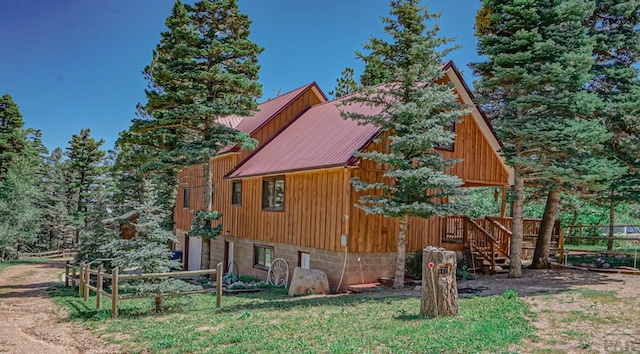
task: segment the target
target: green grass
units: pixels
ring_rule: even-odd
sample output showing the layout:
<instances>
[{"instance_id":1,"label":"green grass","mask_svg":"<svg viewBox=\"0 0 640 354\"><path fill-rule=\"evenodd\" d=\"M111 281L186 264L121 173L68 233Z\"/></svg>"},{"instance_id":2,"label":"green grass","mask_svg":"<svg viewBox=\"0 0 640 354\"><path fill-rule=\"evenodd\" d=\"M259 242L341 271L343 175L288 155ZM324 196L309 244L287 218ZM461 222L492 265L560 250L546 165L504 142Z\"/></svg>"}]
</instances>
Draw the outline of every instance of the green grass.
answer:
<instances>
[{"instance_id":1,"label":"green grass","mask_svg":"<svg viewBox=\"0 0 640 354\"><path fill-rule=\"evenodd\" d=\"M40 263L47 259L35 258L27 258L25 259L15 260L11 260L1 263L0 264L0 272L1 272L5 269L12 266L22 264L31 264Z\"/></svg>"},{"instance_id":2,"label":"green grass","mask_svg":"<svg viewBox=\"0 0 640 354\"><path fill-rule=\"evenodd\" d=\"M95 298L85 303L70 290L62 287L55 287L50 292L55 301L69 309L71 320L83 322L86 326L107 341L121 345L124 351L137 352L188 353L382 353L501 352L512 344L534 335L534 328L531 324L532 314L521 299L511 296L497 296L459 300L460 314L456 317L429 319L419 316L420 299L405 297L369 297L365 296L309 297L289 298L282 289L274 289L263 292L224 297L222 309L215 309L215 296L210 294L179 298L167 302L170 306L168 310L158 315L153 314L150 300L131 300L121 302L119 320L109 320L110 311L95 311ZM108 298L104 305L110 306Z\"/></svg>"}]
</instances>

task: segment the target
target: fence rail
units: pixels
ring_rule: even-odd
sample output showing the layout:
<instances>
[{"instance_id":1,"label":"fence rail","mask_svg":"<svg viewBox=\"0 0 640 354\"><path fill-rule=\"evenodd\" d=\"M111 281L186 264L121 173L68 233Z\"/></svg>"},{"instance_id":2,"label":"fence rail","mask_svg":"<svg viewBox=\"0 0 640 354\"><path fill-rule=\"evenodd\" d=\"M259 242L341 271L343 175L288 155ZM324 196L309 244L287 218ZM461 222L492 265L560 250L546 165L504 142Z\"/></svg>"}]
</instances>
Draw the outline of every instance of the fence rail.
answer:
<instances>
[{"instance_id":1,"label":"fence rail","mask_svg":"<svg viewBox=\"0 0 640 354\"><path fill-rule=\"evenodd\" d=\"M111 300L111 306L112 318L117 318L118 314L118 309L120 300L125 300L149 297L148 295L120 295L119 292L121 285L119 280L142 279L154 279L172 277L184 277L202 275L216 275L216 288L182 292L178 293L162 293L153 295L157 304L161 302L161 297L178 296L182 296L214 292L216 293L216 307L221 307L222 287L222 263L218 263L215 269L211 269L192 271L180 271L165 273L119 274L119 268L117 267L110 272L105 272L103 264L101 262L97 269L91 269L91 265L96 261L87 263L84 262L79 265L72 265L68 263L65 267L65 285L75 287L78 280L78 295L87 301L92 290L96 295L96 308L101 309L104 296ZM104 289L104 282L105 278L111 280L111 293ZM94 275L95 281L91 279Z\"/></svg>"},{"instance_id":2,"label":"fence rail","mask_svg":"<svg viewBox=\"0 0 640 354\"><path fill-rule=\"evenodd\" d=\"M33 253L22 252L18 253L18 259L29 258L61 258L59 257L65 258L75 256L77 253L77 251L69 249L62 249L64 250L59 250L40 252L31 252Z\"/></svg>"}]
</instances>

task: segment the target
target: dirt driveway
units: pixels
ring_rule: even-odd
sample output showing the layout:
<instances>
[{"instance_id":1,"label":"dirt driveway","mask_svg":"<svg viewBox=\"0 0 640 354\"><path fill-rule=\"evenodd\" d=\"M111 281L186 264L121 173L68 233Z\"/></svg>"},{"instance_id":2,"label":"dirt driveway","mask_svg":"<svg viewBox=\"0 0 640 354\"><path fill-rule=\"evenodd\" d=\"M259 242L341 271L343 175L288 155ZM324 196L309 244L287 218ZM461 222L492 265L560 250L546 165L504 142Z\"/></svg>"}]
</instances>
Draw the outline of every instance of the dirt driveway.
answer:
<instances>
[{"instance_id":1,"label":"dirt driveway","mask_svg":"<svg viewBox=\"0 0 640 354\"><path fill-rule=\"evenodd\" d=\"M60 283L60 275L64 268L64 260L53 260L42 263L15 265L5 269L0 274L0 353L44 353L48 354L67 353L113 353L118 351L114 348L105 346L101 341L94 338L85 330L81 328L76 324L62 320L66 317L52 302L46 292L47 288Z\"/></svg>"}]
</instances>

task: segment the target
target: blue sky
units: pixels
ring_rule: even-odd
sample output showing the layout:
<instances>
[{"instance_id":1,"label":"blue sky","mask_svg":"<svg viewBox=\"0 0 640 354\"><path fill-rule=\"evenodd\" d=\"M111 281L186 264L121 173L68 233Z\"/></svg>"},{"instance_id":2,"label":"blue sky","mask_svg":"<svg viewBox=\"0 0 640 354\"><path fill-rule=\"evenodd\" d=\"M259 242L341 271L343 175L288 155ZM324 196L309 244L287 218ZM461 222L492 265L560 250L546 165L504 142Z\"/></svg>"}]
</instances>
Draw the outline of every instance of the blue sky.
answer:
<instances>
[{"instance_id":1,"label":"blue sky","mask_svg":"<svg viewBox=\"0 0 640 354\"><path fill-rule=\"evenodd\" d=\"M20 107L28 127L42 130L44 143L50 149L57 146L66 147L72 135L87 127L92 129L92 137L106 139L105 148L112 148L119 132L128 128L138 102L144 102L146 83L141 72L149 62L173 3L169 0L0 0L0 94L9 93ZM263 85L263 100L315 80L325 92L331 91L342 69L347 66L355 67L358 75L361 64L355 60L354 52L371 35L382 35L380 16L388 14L388 0L334 0L312 1L288 0L240 0L240 7L252 20L252 39L266 49L260 57L260 80ZM474 17L479 5L479 0L437 0L429 3L431 11L443 11L441 26L443 35L455 37L462 48L450 55L470 83L472 78L466 64L477 59L473 29Z\"/></svg>"}]
</instances>

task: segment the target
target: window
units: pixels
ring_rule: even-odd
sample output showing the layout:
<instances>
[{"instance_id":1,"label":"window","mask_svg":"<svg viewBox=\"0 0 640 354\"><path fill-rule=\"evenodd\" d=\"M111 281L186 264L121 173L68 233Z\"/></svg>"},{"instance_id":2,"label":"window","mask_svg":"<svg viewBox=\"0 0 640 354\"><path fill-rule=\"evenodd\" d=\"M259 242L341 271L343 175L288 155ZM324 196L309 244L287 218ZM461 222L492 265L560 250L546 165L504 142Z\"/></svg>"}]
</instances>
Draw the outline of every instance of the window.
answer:
<instances>
[{"instance_id":1,"label":"window","mask_svg":"<svg viewBox=\"0 0 640 354\"><path fill-rule=\"evenodd\" d=\"M284 177L280 177L276 178L268 179L263 180L262 205L263 210L274 210L279 211L283 210L284 204L284 198L285 184Z\"/></svg>"},{"instance_id":2,"label":"window","mask_svg":"<svg viewBox=\"0 0 640 354\"><path fill-rule=\"evenodd\" d=\"M273 255L274 252L273 247L257 245L254 245L254 267L257 268L268 270L274 258Z\"/></svg>"},{"instance_id":3,"label":"window","mask_svg":"<svg viewBox=\"0 0 640 354\"><path fill-rule=\"evenodd\" d=\"M298 266L302 268L303 269L309 269L310 265L310 254L308 253L299 251L298 254Z\"/></svg>"},{"instance_id":4,"label":"window","mask_svg":"<svg viewBox=\"0 0 640 354\"><path fill-rule=\"evenodd\" d=\"M189 208L190 204L190 191L189 187L183 187L183 208Z\"/></svg>"},{"instance_id":5,"label":"window","mask_svg":"<svg viewBox=\"0 0 640 354\"><path fill-rule=\"evenodd\" d=\"M445 145L441 145L435 146L435 148L444 150L453 151L454 151L454 145L455 137L453 141L449 144ZM453 122L449 127L445 127L445 131L450 131L455 133L455 122Z\"/></svg>"},{"instance_id":6,"label":"window","mask_svg":"<svg viewBox=\"0 0 640 354\"><path fill-rule=\"evenodd\" d=\"M241 204L242 196L242 181L233 181L232 186L232 205L239 205Z\"/></svg>"}]
</instances>

